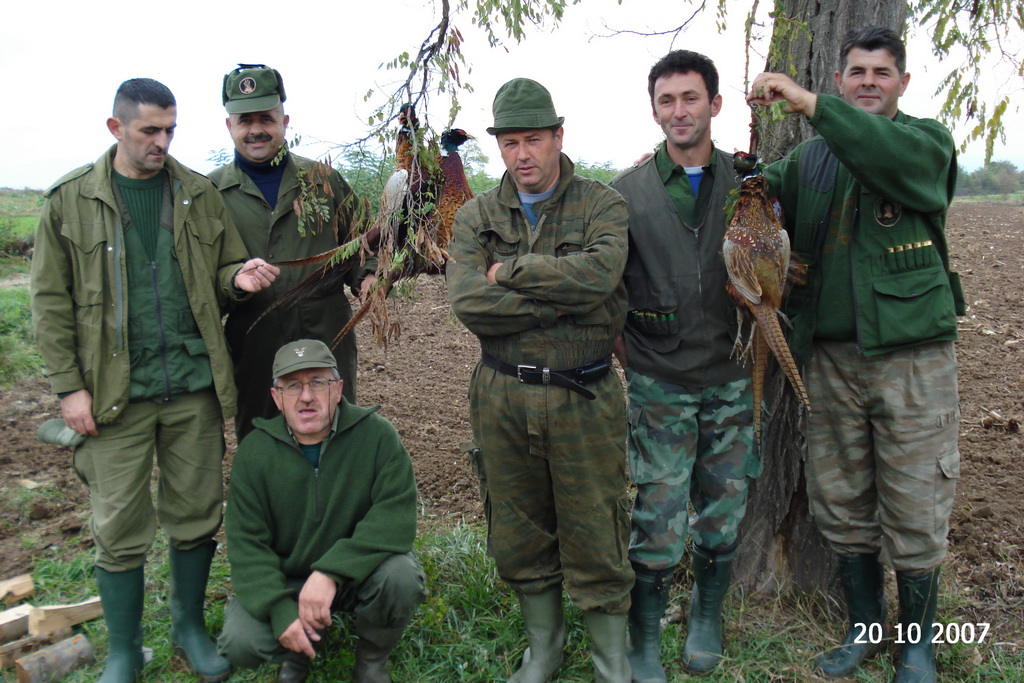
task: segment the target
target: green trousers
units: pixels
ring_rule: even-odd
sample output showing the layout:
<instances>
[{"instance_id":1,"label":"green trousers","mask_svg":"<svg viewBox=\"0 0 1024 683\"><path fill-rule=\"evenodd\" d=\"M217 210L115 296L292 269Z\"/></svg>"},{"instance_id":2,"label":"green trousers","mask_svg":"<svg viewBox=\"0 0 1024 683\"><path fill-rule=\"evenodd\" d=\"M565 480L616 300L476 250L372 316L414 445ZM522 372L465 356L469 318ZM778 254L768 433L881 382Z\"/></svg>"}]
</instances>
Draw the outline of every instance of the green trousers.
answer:
<instances>
[{"instance_id":1,"label":"green trousers","mask_svg":"<svg viewBox=\"0 0 1024 683\"><path fill-rule=\"evenodd\" d=\"M225 449L221 412L215 392L208 390L179 396L168 402L143 401L129 404L118 423L98 426L99 435L87 438L74 452L74 467L77 475L89 488L92 511L91 530L96 546L96 565L109 572L125 572L141 566L154 539L158 520L174 548L188 550L210 540L219 529L222 517L222 460ZM155 508L150 485L155 461L159 469Z\"/></svg>"},{"instance_id":2,"label":"green trousers","mask_svg":"<svg viewBox=\"0 0 1024 683\"><path fill-rule=\"evenodd\" d=\"M427 595L424 574L418 562L411 553L390 556L360 584L340 584L332 607L333 611L352 612L370 625L381 628L404 628ZM236 667L253 668L268 662L280 663L292 652L280 644L269 620L261 620L249 613L242 604L243 600L236 597L229 602L225 610L225 621L218 642L218 651ZM296 599L304 581L297 579L288 583L293 588Z\"/></svg>"}]
</instances>

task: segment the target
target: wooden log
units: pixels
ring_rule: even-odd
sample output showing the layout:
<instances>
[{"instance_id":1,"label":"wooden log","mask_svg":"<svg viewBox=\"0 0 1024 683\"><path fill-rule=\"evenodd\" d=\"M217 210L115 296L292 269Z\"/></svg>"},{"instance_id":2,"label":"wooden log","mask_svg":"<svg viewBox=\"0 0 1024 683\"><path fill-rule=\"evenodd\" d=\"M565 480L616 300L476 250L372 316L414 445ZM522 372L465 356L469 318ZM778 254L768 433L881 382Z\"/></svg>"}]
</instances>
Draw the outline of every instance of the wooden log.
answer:
<instances>
[{"instance_id":1,"label":"wooden log","mask_svg":"<svg viewBox=\"0 0 1024 683\"><path fill-rule=\"evenodd\" d=\"M69 605L61 605L34 607L29 612L28 630L31 635L41 635L68 626L72 626L97 617L103 614L100 598L96 596L81 602Z\"/></svg>"},{"instance_id":2,"label":"wooden log","mask_svg":"<svg viewBox=\"0 0 1024 683\"><path fill-rule=\"evenodd\" d=\"M34 636L28 636L0 646L0 669L13 667L16 660L43 646L48 645L58 640L71 636L72 630L69 626L50 633Z\"/></svg>"},{"instance_id":3,"label":"wooden log","mask_svg":"<svg viewBox=\"0 0 1024 683\"><path fill-rule=\"evenodd\" d=\"M75 669L95 662L95 656L88 640L83 635L79 634L21 658L15 661L17 679L17 683L50 683L59 680Z\"/></svg>"},{"instance_id":4,"label":"wooden log","mask_svg":"<svg viewBox=\"0 0 1024 683\"><path fill-rule=\"evenodd\" d=\"M19 638L25 634L28 630L29 616L33 606L29 604L23 604L16 607L5 610L0 613L0 643L2 643Z\"/></svg>"},{"instance_id":5,"label":"wooden log","mask_svg":"<svg viewBox=\"0 0 1024 683\"><path fill-rule=\"evenodd\" d=\"M24 574L7 580L0 581L0 600L7 604L13 604L21 601L27 597L33 594L35 589L33 580L30 574Z\"/></svg>"}]
</instances>

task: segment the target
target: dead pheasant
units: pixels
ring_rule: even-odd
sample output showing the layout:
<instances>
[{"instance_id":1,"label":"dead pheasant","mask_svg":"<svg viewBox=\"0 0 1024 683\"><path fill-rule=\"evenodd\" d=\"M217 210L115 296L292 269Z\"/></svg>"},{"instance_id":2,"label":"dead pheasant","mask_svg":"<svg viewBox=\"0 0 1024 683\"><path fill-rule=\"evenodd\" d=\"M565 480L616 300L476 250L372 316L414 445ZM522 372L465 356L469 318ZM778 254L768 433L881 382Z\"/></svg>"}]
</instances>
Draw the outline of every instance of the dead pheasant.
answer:
<instances>
[{"instance_id":1,"label":"dead pheasant","mask_svg":"<svg viewBox=\"0 0 1024 683\"><path fill-rule=\"evenodd\" d=\"M748 176L742 180L734 211L724 238L723 252L729 280L726 289L737 306L741 324L737 337L735 351L743 358L753 355L752 371L755 439L760 444L761 426L761 403L769 350L774 355L804 405L809 408L809 399L780 325L781 309L790 259L790 242L781 220L781 209L776 201L769 195L767 181L756 168L756 156L739 152L735 156L736 171ZM749 339L745 347L741 344L743 311L753 317Z\"/></svg>"},{"instance_id":2,"label":"dead pheasant","mask_svg":"<svg viewBox=\"0 0 1024 683\"><path fill-rule=\"evenodd\" d=\"M398 325L390 321L386 304L387 295L397 280L425 273L441 273L448 258L446 248L451 240L454 214L472 195L458 148L472 137L459 128L446 131L440 137L440 147L446 154L442 157L436 144L425 145L418 136L418 120L411 106L404 105L397 116L400 126L396 141L396 166L385 185L377 215L364 235L334 249L311 257L275 263L285 266L319 263L324 264L274 303L267 312L282 305L290 305L324 286L339 286L343 276L370 252L378 256L377 283L366 300L332 342L332 349L369 313L372 319L376 341L385 344L399 334Z\"/></svg>"}]
</instances>

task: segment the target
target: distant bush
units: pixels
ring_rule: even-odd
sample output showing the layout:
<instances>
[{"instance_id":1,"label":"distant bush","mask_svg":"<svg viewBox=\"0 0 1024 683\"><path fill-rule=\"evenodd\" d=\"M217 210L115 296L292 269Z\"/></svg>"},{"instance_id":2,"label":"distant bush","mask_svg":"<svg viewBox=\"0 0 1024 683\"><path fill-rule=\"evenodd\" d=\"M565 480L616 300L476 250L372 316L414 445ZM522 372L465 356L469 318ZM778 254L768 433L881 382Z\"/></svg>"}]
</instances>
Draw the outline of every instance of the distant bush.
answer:
<instances>
[{"instance_id":1,"label":"distant bush","mask_svg":"<svg viewBox=\"0 0 1024 683\"><path fill-rule=\"evenodd\" d=\"M42 360L35 348L32 332L31 316L28 291L26 287L0 287L0 387L8 387L21 381L41 375Z\"/></svg>"}]
</instances>

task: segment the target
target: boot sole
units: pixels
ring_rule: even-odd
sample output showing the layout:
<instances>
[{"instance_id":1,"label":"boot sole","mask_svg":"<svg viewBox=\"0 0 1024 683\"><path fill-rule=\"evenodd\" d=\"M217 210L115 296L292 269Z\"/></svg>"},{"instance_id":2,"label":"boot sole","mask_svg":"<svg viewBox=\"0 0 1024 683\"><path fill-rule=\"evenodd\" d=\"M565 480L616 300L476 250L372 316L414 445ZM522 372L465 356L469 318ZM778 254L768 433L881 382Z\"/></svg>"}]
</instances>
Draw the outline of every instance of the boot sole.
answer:
<instances>
[{"instance_id":1,"label":"boot sole","mask_svg":"<svg viewBox=\"0 0 1024 683\"><path fill-rule=\"evenodd\" d=\"M814 670L818 675L831 680L843 679L852 676L860 667L866 661L874 657L885 649L886 645L882 642L871 646L868 650L864 657L860 659L857 663L848 669L845 669L840 672L827 672L820 667L816 665Z\"/></svg>"},{"instance_id":2,"label":"boot sole","mask_svg":"<svg viewBox=\"0 0 1024 683\"><path fill-rule=\"evenodd\" d=\"M204 683L221 683L229 678L232 672L230 668L224 674L207 675L197 671L185 652L181 647L175 645L174 650L175 654L188 664L189 669L198 676L199 676Z\"/></svg>"}]
</instances>

